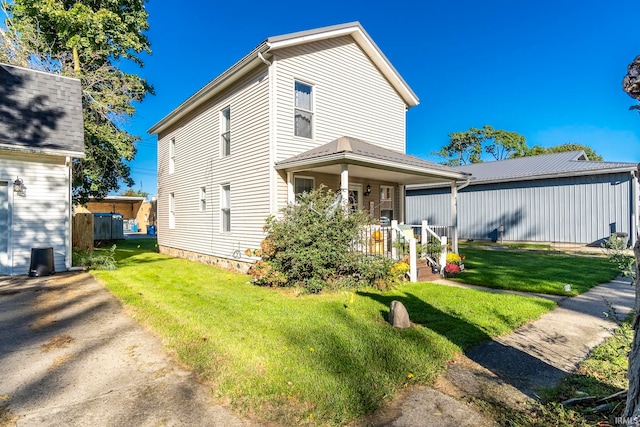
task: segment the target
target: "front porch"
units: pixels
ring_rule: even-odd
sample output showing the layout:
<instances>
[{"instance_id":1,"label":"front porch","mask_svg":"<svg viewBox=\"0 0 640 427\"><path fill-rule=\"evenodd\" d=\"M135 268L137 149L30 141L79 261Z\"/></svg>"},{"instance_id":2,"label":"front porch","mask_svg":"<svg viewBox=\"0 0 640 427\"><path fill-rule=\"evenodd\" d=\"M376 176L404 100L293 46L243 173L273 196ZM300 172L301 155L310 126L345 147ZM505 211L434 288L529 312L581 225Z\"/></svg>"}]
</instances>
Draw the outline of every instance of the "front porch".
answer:
<instances>
[{"instance_id":1,"label":"front porch","mask_svg":"<svg viewBox=\"0 0 640 427\"><path fill-rule=\"evenodd\" d=\"M337 192L337 201L342 209L348 211L362 210L368 213L372 223L370 240L376 232L385 237L372 245L362 244L363 248L367 247L371 255L387 255L396 258L398 242L405 242L409 245L418 243L428 233L422 224L409 226L404 226L405 216L405 186L412 184L433 184L446 182L450 184L452 213L451 224L447 225L447 239L451 242L452 250L457 253L457 220L456 203L457 189L467 183L470 175L451 168L377 146L355 138L341 137L331 142L275 164L277 169L286 184L287 204L295 203L297 194L317 188L323 185ZM416 269L415 255L410 265L414 273ZM414 238L419 229L419 239ZM415 282L415 274L410 275ZM438 265L440 260L434 260Z\"/></svg>"}]
</instances>

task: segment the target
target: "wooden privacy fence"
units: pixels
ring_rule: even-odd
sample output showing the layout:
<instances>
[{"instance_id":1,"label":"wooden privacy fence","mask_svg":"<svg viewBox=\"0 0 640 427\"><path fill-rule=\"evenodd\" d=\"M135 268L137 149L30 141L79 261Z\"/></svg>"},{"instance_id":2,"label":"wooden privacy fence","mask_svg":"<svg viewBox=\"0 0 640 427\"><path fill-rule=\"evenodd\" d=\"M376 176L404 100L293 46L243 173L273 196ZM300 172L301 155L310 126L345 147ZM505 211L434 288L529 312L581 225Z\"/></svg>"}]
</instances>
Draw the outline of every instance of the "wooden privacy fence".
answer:
<instances>
[{"instance_id":1,"label":"wooden privacy fence","mask_svg":"<svg viewBox=\"0 0 640 427\"><path fill-rule=\"evenodd\" d=\"M92 251L94 247L94 222L92 213L77 213L73 216L72 233L72 244L74 249L86 250L87 251Z\"/></svg>"}]
</instances>

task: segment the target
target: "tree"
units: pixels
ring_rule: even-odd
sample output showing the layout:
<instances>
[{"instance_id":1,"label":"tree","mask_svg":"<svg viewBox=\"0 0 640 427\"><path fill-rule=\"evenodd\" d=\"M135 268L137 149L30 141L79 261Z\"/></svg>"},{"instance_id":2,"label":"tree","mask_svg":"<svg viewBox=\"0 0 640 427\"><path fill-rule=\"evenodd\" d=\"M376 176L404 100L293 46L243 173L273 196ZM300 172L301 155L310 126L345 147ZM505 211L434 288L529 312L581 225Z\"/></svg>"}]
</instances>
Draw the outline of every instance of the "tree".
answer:
<instances>
[{"instance_id":1,"label":"tree","mask_svg":"<svg viewBox=\"0 0 640 427\"><path fill-rule=\"evenodd\" d=\"M135 190L131 188L130 188L120 194L121 196L140 197L145 197L145 199L148 195L148 193L144 191L140 190Z\"/></svg>"},{"instance_id":2,"label":"tree","mask_svg":"<svg viewBox=\"0 0 640 427\"><path fill-rule=\"evenodd\" d=\"M123 60L143 65L138 54L151 51L149 42L144 33L148 28L148 15L144 6L145 0L14 0L10 3L3 0L2 5L6 15L6 31L0 31L0 60L15 64L76 77L81 80L85 146L85 158L74 160L73 193L75 201L83 203L91 196L99 198L119 189L121 181L128 186L134 185L127 162L133 159L136 153L135 144L140 138L127 132L122 127L135 112L134 101L140 101L154 89L143 78L126 72L119 68Z\"/></svg>"},{"instance_id":3,"label":"tree","mask_svg":"<svg viewBox=\"0 0 640 427\"><path fill-rule=\"evenodd\" d=\"M640 324L640 291L638 287L640 275L640 239L636 239L636 242L633 248L635 259L635 276L634 285L636 290L635 303L635 316L633 322L634 336L629 356L628 373L629 387L627 395L626 406L622 417L627 417L630 426L640 426ZM640 100L640 54L628 65L627 72L623 79L622 84L623 90L635 100ZM629 108L640 110L640 105L636 105Z\"/></svg>"},{"instance_id":4,"label":"tree","mask_svg":"<svg viewBox=\"0 0 640 427\"><path fill-rule=\"evenodd\" d=\"M584 151L590 161L603 161L603 157L590 147L581 144L573 143L566 143L550 147L544 147L537 145L530 148L526 149L524 153L517 153L511 157L520 157L540 155L545 154L566 152L573 151Z\"/></svg>"},{"instance_id":5,"label":"tree","mask_svg":"<svg viewBox=\"0 0 640 427\"><path fill-rule=\"evenodd\" d=\"M449 144L444 147L440 150L432 153L448 159L443 163L449 166L458 166L471 163L476 163L481 162L482 147L485 141L485 137L482 129L472 128L468 131L452 133L448 135L450 139Z\"/></svg>"},{"instance_id":6,"label":"tree","mask_svg":"<svg viewBox=\"0 0 640 427\"><path fill-rule=\"evenodd\" d=\"M494 129L492 126L484 125L483 128L471 128L467 131L453 133L449 134L450 143L438 151L433 153L447 159L444 163L450 166L458 166L466 164L482 162L482 155L483 151L492 155L496 160L500 160L511 157L514 154L523 154L527 149L525 137L515 132Z\"/></svg>"}]
</instances>

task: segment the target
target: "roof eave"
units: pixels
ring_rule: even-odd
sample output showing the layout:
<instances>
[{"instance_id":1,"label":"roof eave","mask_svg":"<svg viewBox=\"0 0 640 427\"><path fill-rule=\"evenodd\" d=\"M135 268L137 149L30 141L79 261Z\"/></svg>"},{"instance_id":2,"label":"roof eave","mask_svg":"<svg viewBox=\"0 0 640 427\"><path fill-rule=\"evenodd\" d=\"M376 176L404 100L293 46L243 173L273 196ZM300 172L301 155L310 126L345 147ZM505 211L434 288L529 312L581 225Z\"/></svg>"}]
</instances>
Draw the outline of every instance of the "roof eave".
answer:
<instances>
[{"instance_id":1,"label":"roof eave","mask_svg":"<svg viewBox=\"0 0 640 427\"><path fill-rule=\"evenodd\" d=\"M595 175L600 175L617 173L632 172L636 171L638 167L620 167L616 168L593 170L566 171L555 173L549 173L517 177L492 178L488 179L471 179L470 185L477 185L516 182L531 181L545 179L549 179L569 177ZM442 187L440 184L432 184L426 185L419 184L411 186L410 190L418 190L422 189Z\"/></svg>"},{"instance_id":2,"label":"roof eave","mask_svg":"<svg viewBox=\"0 0 640 427\"><path fill-rule=\"evenodd\" d=\"M258 54L265 54L269 49L267 42L263 42L240 60L202 88L177 107L157 123L146 131L150 134L159 134L179 120L198 108L216 95L247 74L257 66L263 63Z\"/></svg>"},{"instance_id":3,"label":"roof eave","mask_svg":"<svg viewBox=\"0 0 640 427\"><path fill-rule=\"evenodd\" d=\"M413 107L419 105L419 99L368 34L360 24L359 22L353 22L314 30L300 32L282 36L272 37L267 40L267 42L273 50L326 39L348 35L352 36L383 74L392 84L401 96L408 107Z\"/></svg>"},{"instance_id":4,"label":"roof eave","mask_svg":"<svg viewBox=\"0 0 640 427\"><path fill-rule=\"evenodd\" d=\"M396 162L389 161L367 157L349 152L342 152L316 158L304 159L284 163L275 165L276 170L286 170L290 171L303 170L312 167L319 167L343 163L376 168L391 171L407 173L429 177L440 177L447 180L465 180L469 178L469 174L462 172L452 172L405 164L400 165Z\"/></svg>"},{"instance_id":5,"label":"roof eave","mask_svg":"<svg viewBox=\"0 0 640 427\"><path fill-rule=\"evenodd\" d=\"M44 148L39 148L25 147L0 143L0 151L7 151L19 154L30 154L45 155L61 157L85 158L85 153L80 151L68 150L64 149Z\"/></svg>"}]
</instances>

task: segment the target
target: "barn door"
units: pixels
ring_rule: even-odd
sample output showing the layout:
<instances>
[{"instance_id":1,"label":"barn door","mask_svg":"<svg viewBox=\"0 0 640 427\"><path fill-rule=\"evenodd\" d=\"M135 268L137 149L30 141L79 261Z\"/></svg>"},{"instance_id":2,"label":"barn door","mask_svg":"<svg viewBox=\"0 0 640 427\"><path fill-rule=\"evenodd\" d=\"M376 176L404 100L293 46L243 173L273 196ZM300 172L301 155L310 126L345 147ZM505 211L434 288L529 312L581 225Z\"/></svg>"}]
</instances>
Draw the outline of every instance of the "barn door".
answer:
<instances>
[{"instance_id":1,"label":"barn door","mask_svg":"<svg viewBox=\"0 0 640 427\"><path fill-rule=\"evenodd\" d=\"M8 272L8 240L9 236L8 227L8 186L7 182L0 182L0 275L6 275Z\"/></svg>"}]
</instances>

